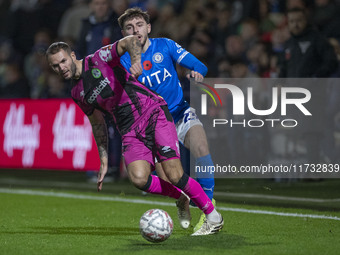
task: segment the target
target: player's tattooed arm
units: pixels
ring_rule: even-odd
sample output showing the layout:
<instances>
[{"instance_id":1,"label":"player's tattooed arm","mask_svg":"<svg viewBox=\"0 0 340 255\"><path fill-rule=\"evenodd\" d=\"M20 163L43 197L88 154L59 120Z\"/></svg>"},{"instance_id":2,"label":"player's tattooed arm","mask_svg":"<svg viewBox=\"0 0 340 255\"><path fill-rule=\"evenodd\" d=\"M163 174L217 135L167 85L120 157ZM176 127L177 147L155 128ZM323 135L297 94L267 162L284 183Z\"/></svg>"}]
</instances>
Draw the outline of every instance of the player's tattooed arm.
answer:
<instances>
[{"instance_id":1,"label":"player's tattooed arm","mask_svg":"<svg viewBox=\"0 0 340 255\"><path fill-rule=\"evenodd\" d=\"M92 130L97 146L100 158L103 158L108 157L107 149L108 147L108 141L107 128L105 120L101 112L97 110L95 110L92 115L88 117L92 126Z\"/></svg>"},{"instance_id":2,"label":"player's tattooed arm","mask_svg":"<svg viewBox=\"0 0 340 255\"><path fill-rule=\"evenodd\" d=\"M143 70L142 68L141 61L142 46L137 36L130 35L132 36L129 36L125 37L119 41L117 47L117 51L120 56L124 54L127 51L129 53L131 60L131 66L129 71L133 76L137 77L142 74Z\"/></svg>"},{"instance_id":3,"label":"player's tattooed arm","mask_svg":"<svg viewBox=\"0 0 340 255\"><path fill-rule=\"evenodd\" d=\"M102 186L103 180L107 172L108 164L108 139L107 128L105 120L101 112L97 110L95 110L92 115L88 116L89 119L92 126L92 130L97 146L100 158L101 166L100 164L100 169L98 175L98 182L97 180L98 191L102 190Z\"/></svg>"}]
</instances>

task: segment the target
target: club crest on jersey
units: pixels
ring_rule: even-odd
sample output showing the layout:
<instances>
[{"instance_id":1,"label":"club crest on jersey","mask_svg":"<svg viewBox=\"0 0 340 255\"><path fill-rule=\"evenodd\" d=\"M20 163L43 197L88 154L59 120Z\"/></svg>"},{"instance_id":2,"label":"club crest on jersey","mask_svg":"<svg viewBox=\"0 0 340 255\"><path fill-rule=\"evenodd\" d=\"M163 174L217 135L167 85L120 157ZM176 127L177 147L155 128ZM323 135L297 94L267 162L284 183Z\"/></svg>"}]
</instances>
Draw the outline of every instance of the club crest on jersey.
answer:
<instances>
[{"instance_id":1,"label":"club crest on jersey","mask_svg":"<svg viewBox=\"0 0 340 255\"><path fill-rule=\"evenodd\" d=\"M99 69L95 68L91 70L92 76L97 79L101 77L101 71Z\"/></svg>"},{"instance_id":2,"label":"club crest on jersey","mask_svg":"<svg viewBox=\"0 0 340 255\"><path fill-rule=\"evenodd\" d=\"M99 56L102 61L107 62L111 61L112 60L112 56L110 51L110 47L106 47L102 48L99 52Z\"/></svg>"},{"instance_id":3,"label":"club crest on jersey","mask_svg":"<svg viewBox=\"0 0 340 255\"><path fill-rule=\"evenodd\" d=\"M152 59L154 59L152 60L156 63L161 63L163 60L163 55L160 53L158 52L154 54Z\"/></svg>"}]
</instances>

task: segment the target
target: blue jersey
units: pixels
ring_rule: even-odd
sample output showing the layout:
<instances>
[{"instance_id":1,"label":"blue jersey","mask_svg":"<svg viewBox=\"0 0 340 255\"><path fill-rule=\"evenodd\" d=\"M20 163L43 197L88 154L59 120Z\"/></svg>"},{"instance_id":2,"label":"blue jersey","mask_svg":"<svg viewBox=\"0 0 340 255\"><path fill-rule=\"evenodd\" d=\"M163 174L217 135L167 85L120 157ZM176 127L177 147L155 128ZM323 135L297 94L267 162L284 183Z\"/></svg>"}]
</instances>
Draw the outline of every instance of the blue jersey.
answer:
<instances>
[{"instance_id":1,"label":"blue jersey","mask_svg":"<svg viewBox=\"0 0 340 255\"><path fill-rule=\"evenodd\" d=\"M150 44L146 52L142 54L142 59L143 73L139 76L138 80L164 98L168 105L169 110L174 119L175 123L182 118L185 110L189 108L189 104L184 100L182 88L176 70L176 63L177 63L187 68L198 72L205 76L207 72L207 67L190 53L183 48L178 44L171 40L166 38L150 38ZM130 55L126 52L120 59L121 63L128 71L131 66Z\"/></svg>"}]
</instances>

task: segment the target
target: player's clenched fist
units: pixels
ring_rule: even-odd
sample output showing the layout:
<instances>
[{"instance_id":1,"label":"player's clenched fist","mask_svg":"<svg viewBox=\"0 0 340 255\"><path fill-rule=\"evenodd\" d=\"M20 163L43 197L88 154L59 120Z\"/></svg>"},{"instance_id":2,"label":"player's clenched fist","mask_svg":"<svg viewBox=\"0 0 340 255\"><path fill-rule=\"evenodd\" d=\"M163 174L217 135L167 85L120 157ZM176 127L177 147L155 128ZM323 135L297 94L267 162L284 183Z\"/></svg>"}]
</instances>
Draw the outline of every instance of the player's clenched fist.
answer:
<instances>
[{"instance_id":1,"label":"player's clenched fist","mask_svg":"<svg viewBox=\"0 0 340 255\"><path fill-rule=\"evenodd\" d=\"M136 78L137 78L141 75L143 71L141 63L139 62L140 63L136 63L132 64L129 70L133 77L134 76Z\"/></svg>"}]
</instances>

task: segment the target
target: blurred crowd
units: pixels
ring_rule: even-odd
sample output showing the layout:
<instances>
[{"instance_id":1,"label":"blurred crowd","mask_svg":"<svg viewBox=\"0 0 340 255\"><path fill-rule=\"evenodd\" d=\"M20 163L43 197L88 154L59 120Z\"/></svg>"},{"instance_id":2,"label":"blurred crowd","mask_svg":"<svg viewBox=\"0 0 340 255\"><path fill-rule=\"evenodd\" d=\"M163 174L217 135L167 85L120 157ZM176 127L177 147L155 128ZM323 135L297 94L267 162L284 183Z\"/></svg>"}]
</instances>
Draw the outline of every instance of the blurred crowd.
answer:
<instances>
[{"instance_id":1,"label":"blurred crowd","mask_svg":"<svg viewBox=\"0 0 340 255\"><path fill-rule=\"evenodd\" d=\"M340 61L340 20L339 1L325 0L190 0L85 0L0 0L0 98L48 98L69 97L68 84L51 72L45 60L44 53L50 43L59 39L70 44L80 58L93 52L97 49L121 38L121 34L117 19L128 7L138 6L147 11L151 17L152 31L150 37L168 37L180 44L208 66L208 77L278 77L280 71L279 60L284 51L284 44L291 36L287 26L286 10L297 7L307 10L308 22L329 40ZM330 74L336 77L340 75L338 70ZM184 77L184 70L179 68L179 73Z\"/></svg>"}]
</instances>

